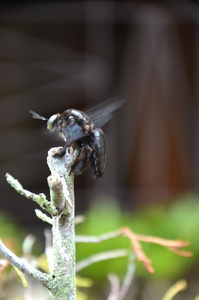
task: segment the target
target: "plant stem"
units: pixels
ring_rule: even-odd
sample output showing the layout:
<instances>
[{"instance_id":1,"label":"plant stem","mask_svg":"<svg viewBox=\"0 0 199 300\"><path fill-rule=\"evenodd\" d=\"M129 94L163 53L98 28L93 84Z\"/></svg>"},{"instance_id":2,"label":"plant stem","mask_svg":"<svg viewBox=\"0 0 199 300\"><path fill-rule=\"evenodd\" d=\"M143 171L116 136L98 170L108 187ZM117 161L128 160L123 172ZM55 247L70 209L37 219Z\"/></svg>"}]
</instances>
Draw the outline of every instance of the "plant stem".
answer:
<instances>
[{"instance_id":1,"label":"plant stem","mask_svg":"<svg viewBox=\"0 0 199 300\"><path fill-rule=\"evenodd\" d=\"M50 214L51 218L44 213L36 209L37 216L44 221L52 225L53 240L52 255L50 255L50 267L51 274L46 274L34 269L33 267L19 258L13 253L0 241L0 255L6 259L11 264L17 268L27 276L43 284L51 293L54 300L76 300L75 271L75 246L74 213L75 208L74 193L74 174L70 174L71 165L78 155L78 151L69 151L72 149L67 149L65 156L60 157L54 156L61 148L51 148L48 153L47 161L51 174L48 178L48 183L50 190L51 201L48 201L43 193L38 195L25 190L19 182L9 174L6 174L6 178L9 184L19 193L27 198L37 202L40 207Z\"/></svg>"},{"instance_id":2,"label":"plant stem","mask_svg":"<svg viewBox=\"0 0 199 300\"><path fill-rule=\"evenodd\" d=\"M53 223L52 227L53 239L53 255L52 286L50 289L54 299L59 300L76 300L75 271L75 240L74 217L75 204L74 201L74 175L70 173L70 168L67 169L67 163L70 167L70 163L67 154L60 158L53 157L54 149L51 149L48 154L47 162L51 172L50 181L48 178L49 189L50 187L51 201L53 202L53 206L57 208L57 214L52 218ZM52 181L54 177L56 181Z\"/></svg>"}]
</instances>

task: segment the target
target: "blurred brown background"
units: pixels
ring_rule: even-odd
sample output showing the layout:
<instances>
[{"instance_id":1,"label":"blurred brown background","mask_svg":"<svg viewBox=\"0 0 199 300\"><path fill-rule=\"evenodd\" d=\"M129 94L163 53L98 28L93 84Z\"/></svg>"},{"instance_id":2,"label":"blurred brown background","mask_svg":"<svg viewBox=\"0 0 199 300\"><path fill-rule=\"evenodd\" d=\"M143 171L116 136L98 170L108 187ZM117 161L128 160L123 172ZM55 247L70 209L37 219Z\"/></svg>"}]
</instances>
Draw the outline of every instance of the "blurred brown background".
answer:
<instances>
[{"instance_id":1,"label":"blurred brown background","mask_svg":"<svg viewBox=\"0 0 199 300\"><path fill-rule=\"evenodd\" d=\"M38 222L31 207L37 206L17 195L6 182L4 176L7 171L20 181L24 187L34 192L43 192L49 195L46 179L49 174L46 159L48 148L63 144L48 134L43 121L31 119L29 108L47 117L71 107L82 109L86 109L115 96L126 99L125 106L116 112L114 117L104 129L107 139L107 164L104 180L96 183L91 178L90 169L75 179L77 212L84 212L95 195L105 194L116 196L122 207L130 209L149 202L167 202L173 197L187 190L198 191L199 183L199 107L199 86L198 82L199 72L199 6L197 1L180 1L12 1L0 1L0 7L0 150L0 210L7 210L20 222Z\"/></svg>"}]
</instances>

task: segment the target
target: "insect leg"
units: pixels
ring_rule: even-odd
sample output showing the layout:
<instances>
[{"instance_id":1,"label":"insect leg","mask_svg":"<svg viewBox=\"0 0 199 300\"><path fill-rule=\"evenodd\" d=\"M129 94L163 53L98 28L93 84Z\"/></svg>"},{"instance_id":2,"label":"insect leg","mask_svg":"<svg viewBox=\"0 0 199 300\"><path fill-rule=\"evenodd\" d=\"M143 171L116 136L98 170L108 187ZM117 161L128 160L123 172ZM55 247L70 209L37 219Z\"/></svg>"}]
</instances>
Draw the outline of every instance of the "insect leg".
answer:
<instances>
[{"instance_id":1,"label":"insect leg","mask_svg":"<svg viewBox=\"0 0 199 300\"><path fill-rule=\"evenodd\" d=\"M60 157L64 156L67 148L67 147L66 143L59 151L60 152L55 153L54 156L55 157Z\"/></svg>"},{"instance_id":2,"label":"insect leg","mask_svg":"<svg viewBox=\"0 0 199 300\"><path fill-rule=\"evenodd\" d=\"M88 145L84 145L83 147L82 145L81 151L79 156L76 160L71 167L71 172L73 172L77 175L79 175L90 165L90 161L92 150L90 146Z\"/></svg>"}]
</instances>

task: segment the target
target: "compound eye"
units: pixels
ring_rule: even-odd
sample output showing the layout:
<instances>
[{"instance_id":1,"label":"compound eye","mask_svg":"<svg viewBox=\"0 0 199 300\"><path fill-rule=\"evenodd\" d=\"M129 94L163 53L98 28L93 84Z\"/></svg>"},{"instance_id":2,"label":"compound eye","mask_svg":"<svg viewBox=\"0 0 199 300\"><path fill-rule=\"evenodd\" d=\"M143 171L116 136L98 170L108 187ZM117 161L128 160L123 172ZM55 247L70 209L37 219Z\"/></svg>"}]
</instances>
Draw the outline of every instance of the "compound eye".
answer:
<instances>
[{"instance_id":1,"label":"compound eye","mask_svg":"<svg viewBox=\"0 0 199 300\"><path fill-rule=\"evenodd\" d=\"M68 125L72 126L72 124L73 126L75 122L75 118L73 116L69 116L68 119Z\"/></svg>"},{"instance_id":2,"label":"compound eye","mask_svg":"<svg viewBox=\"0 0 199 300\"><path fill-rule=\"evenodd\" d=\"M53 115L49 118L49 119L47 123L47 129L50 131L54 131L55 127L55 123L58 119L58 118L57 114Z\"/></svg>"}]
</instances>

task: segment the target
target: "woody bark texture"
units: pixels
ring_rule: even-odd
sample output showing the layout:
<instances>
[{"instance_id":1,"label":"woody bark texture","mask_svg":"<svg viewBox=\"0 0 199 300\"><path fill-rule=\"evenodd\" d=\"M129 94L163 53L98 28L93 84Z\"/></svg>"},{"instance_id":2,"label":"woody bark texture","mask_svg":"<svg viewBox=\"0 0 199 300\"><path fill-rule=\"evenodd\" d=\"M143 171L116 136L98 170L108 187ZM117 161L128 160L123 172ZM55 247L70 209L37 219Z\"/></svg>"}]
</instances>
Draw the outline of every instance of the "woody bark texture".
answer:
<instances>
[{"instance_id":1,"label":"woody bark texture","mask_svg":"<svg viewBox=\"0 0 199 300\"><path fill-rule=\"evenodd\" d=\"M67 299L72 300L76 299L75 276L75 241L74 218L75 203L74 202L74 175L70 173L70 167L75 157L75 153L71 154L67 151L63 157L55 157L54 155L58 148L54 148L48 151L48 155L47 162L52 174L48 178L48 184L50 189L51 201L52 206L57 210L57 214L53 218L53 224L52 228L53 238L53 265L52 276L54 279L54 283L55 299Z\"/></svg>"},{"instance_id":2,"label":"woody bark texture","mask_svg":"<svg viewBox=\"0 0 199 300\"><path fill-rule=\"evenodd\" d=\"M54 300L76 300L75 271L75 246L74 213L75 208L74 193L74 175L70 173L71 166L78 155L78 151L68 148L65 155L61 157L56 156L60 149L61 148L51 148L48 153L47 161L51 174L48 178L48 183L50 190L51 201L47 201L45 194L40 194L38 195L24 189L20 183L8 173L5 175L8 182L17 192L25 197L34 201L44 210L52 216L50 217L37 209L36 214L40 219L52 225L53 242L52 249L52 257L50 257L50 274L43 273L35 269L23 260L19 258L13 253L0 241L0 255L6 259L10 264L16 267L27 276L43 284L51 293Z\"/></svg>"}]
</instances>

